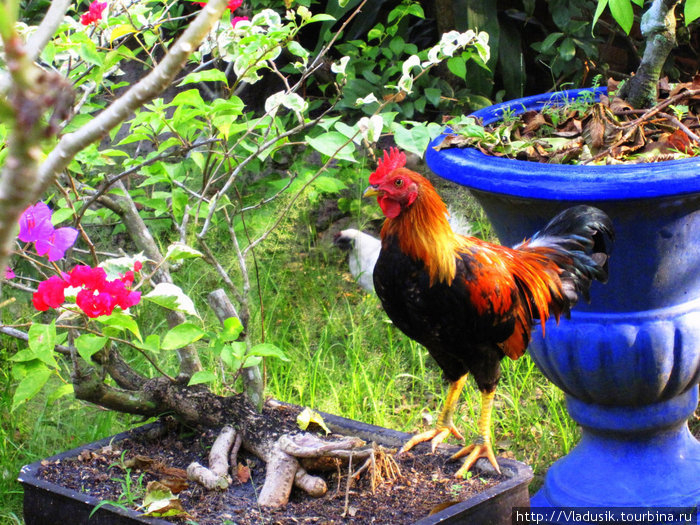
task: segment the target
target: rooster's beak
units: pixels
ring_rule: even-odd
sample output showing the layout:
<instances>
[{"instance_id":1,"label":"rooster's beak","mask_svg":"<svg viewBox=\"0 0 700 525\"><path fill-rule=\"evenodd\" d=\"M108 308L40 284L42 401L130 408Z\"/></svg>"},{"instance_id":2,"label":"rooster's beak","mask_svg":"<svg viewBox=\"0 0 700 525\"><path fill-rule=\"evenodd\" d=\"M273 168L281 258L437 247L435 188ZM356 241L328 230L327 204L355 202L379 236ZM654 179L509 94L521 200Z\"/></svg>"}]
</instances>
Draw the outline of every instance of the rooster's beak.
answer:
<instances>
[{"instance_id":1,"label":"rooster's beak","mask_svg":"<svg viewBox=\"0 0 700 525\"><path fill-rule=\"evenodd\" d=\"M363 198L365 198L379 195L378 187L373 185L371 185L366 188L363 194Z\"/></svg>"}]
</instances>

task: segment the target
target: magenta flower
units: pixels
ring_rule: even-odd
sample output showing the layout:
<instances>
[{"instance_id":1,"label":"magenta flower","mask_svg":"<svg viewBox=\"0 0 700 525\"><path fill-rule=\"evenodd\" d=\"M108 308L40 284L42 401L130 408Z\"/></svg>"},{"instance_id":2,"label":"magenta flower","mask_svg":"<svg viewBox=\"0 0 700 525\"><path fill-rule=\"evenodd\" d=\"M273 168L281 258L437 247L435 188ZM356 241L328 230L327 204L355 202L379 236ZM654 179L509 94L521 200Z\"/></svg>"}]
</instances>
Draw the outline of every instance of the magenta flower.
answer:
<instances>
[{"instance_id":1,"label":"magenta flower","mask_svg":"<svg viewBox=\"0 0 700 525\"><path fill-rule=\"evenodd\" d=\"M131 283L124 280L117 279L106 283L102 290L114 298L115 302L120 308L124 310L139 303L140 302L141 292L133 292L128 289Z\"/></svg>"},{"instance_id":2,"label":"magenta flower","mask_svg":"<svg viewBox=\"0 0 700 525\"><path fill-rule=\"evenodd\" d=\"M107 2L99 2L96 0L94 0L90 5L87 13L82 14L80 20L81 24L87 26L91 24L97 24L102 17L103 12L107 6Z\"/></svg>"},{"instance_id":3,"label":"magenta flower","mask_svg":"<svg viewBox=\"0 0 700 525\"><path fill-rule=\"evenodd\" d=\"M4 276L6 280L12 279L16 276L12 268L8 266L5 270L5 276Z\"/></svg>"},{"instance_id":4,"label":"magenta flower","mask_svg":"<svg viewBox=\"0 0 700 525\"><path fill-rule=\"evenodd\" d=\"M65 290L70 284L56 274L48 279L40 283L37 292L33 293L32 300L33 304L38 311L45 311L51 308L57 308L65 302Z\"/></svg>"},{"instance_id":5,"label":"magenta flower","mask_svg":"<svg viewBox=\"0 0 700 525\"><path fill-rule=\"evenodd\" d=\"M124 310L136 305L140 302L142 293L130 290L135 277L134 272L128 271L118 279L108 281L105 270L99 266L94 268L84 265L78 265L68 274L63 274L63 278L55 276L41 283L33 298L34 305L39 311L44 311L51 307L56 308L65 302L64 289L69 286L79 288L76 298L76 304L88 317L93 318L103 315L110 315L117 306Z\"/></svg>"},{"instance_id":6,"label":"magenta flower","mask_svg":"<svg viewBox=\"0 0 700 525\"><path fill-rule=\"evenodd\" d=\"M76 303L88 317L93 318L111 314L116 304L116 300L108 293L85 288L78 292L76 299Z\"/></svg>"},{"instance_id":7,"label":"magenta flower","mask_svg":"<svg viewBox=\"0 0 700 525\"><path fill-rule=\"evenodd\" d=\"M24 242L34 242L38 240L47 238L54 230L51 220L52 212L45 203L40 201L36 205L28 207L22 214L19 219L20 231L18 238Z\"/></svg>"},{"instance_id":8,"label":"magenta flower","mask_svg":"<svg viewBox=\"0 0 700 525\"><path fill-rule=\"evenodd\" d=\"M75 229L70 227L62 227L55 230L45 238L36 240L35 245L37 253L42 256L48 254L48 259L51 263L64 257L66 250L73 246L79 232Z\"/></svg>"},{"instance_id":9,"label":"magenta flower","mask_svg":"<svg viewBox=\"0 0 700 525\"><path fill-rule=\"evenodd\" d=\"M50 209L45 203L40 201L36 205L28 207L22 214L19 220L20 228L19 239L24 242L34 242L37 253L42 256L47 255L50 262L58 260L64 257L66 251L74 244L78 234L76 229L69 227L54 229L51 220L52 213Z\"/></svg>"},{"instance_id":10,"label":"magenta flower","mask_svg":"<svg viewBox=\"0 0 700 525\"><path fill-rule=\"evenodd\" d=\"M242 21L248 21L249 19L248 17L244 16L236 16L231 18L231 26L235 28L238 23Z\"/></svg>"},{"instance_id":11,"label":"magenta flower","mask_svg":"<svg viewBox=\"0 0 700 525\"><path fill-rule=\"evenodd\" d=\"M93 268L85 265L78 265L73 268L69 275L68 280L71 286L76 287L83 287L95 290L101 290L107 281L106 271L100 267Z\"/></svg>"},{"instance_id":12,"label":"magenta flower","mask_svg":"<svg viewBox=\"0 0 700 525\"><path fill-rule=\"evenodd\" d=\"M229 0L227 4L227 9L234 11L239 8L242 4L243 0ZM194 0L190 0L197 4L203 7L208 3L206 2L205 2Z\"/></svg>"}]
</instances>

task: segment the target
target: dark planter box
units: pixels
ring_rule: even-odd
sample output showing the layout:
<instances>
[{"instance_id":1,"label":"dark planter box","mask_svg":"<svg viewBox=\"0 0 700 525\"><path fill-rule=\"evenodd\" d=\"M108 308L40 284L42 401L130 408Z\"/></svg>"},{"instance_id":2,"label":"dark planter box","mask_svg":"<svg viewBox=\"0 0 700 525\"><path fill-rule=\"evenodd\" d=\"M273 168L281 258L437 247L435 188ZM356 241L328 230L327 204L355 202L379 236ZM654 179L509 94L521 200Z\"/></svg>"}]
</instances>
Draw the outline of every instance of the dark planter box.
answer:
<instances>
[{"instance_id":1,"label":"dark planter box","mask_svg":"<svg viewBox=\"0 0 700 525\"><path fill-rule=\"evenodd\" d=\"M99 499L38 479L38 473L41 461L22 467L19 478L24 488L24 518L27 525L53 525L63 523L73 525L87 524L112 525L133 525L138 524L171 525L175 522L162 519L142 517L138 512L104 505L89 519L90 512L98 503ZM532 470L527 465L513 460L501 459L499 463L504 474L510 478L460 503L417 521L414 525L455 524L510 524L513 507L529 507L528 485L532 478ZM363 423L328 414L323 414L324 420L333 432L357 436L367 441L373 441L386 446L400 446L409 438L408 434ZM75 457L83 450L95 450L148 430L151 424L50 457L48 461L64 460Z\"/></svg>"}]
</instances>

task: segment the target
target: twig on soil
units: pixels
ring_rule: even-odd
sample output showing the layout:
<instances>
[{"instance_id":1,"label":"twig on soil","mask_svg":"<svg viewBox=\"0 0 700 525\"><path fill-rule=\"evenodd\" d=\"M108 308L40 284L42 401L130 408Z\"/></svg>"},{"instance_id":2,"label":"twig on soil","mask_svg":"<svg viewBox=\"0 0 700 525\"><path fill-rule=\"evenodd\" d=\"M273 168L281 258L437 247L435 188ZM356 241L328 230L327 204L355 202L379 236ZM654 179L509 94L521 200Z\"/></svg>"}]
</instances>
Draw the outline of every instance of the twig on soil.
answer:
<instances>
[{"instance_id":1,"label":"twig on soil","mask_svg":"<svg viewBox=\"0 0 700 525\"><path fill-rule=\"evenodd\" d=\"M347 517L349 509L349 495L352 484L353 479L352 470L352 462L353 456L351 451L348 463L348 475L346 485L344 506L344 510L341 516L343 518Z\"/></svg>"}]
</instances>

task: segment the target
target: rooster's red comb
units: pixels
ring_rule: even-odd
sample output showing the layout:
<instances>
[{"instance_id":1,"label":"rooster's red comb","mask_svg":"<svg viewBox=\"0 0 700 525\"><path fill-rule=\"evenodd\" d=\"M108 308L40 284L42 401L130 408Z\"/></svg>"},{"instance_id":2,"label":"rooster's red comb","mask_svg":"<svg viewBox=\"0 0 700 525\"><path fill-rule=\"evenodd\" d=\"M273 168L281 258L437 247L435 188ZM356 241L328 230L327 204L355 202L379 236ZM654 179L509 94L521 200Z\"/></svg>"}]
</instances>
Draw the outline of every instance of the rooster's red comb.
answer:
<instances>
[{"instance_id":1,"label":"rooster's red comb","mask_svg":"<svg viewBox=\"0 0 700 525\"><path fill-rule=\"evenodd\" d=\"M370 175L369 180L370 184L375 185L380 183L387 174L398 168L404 167L406 162L406 155L397 148L392 147L388 152L385 149L383 159L379 159L377 165L377 169Z\"/></svg>"}]
</instances>

